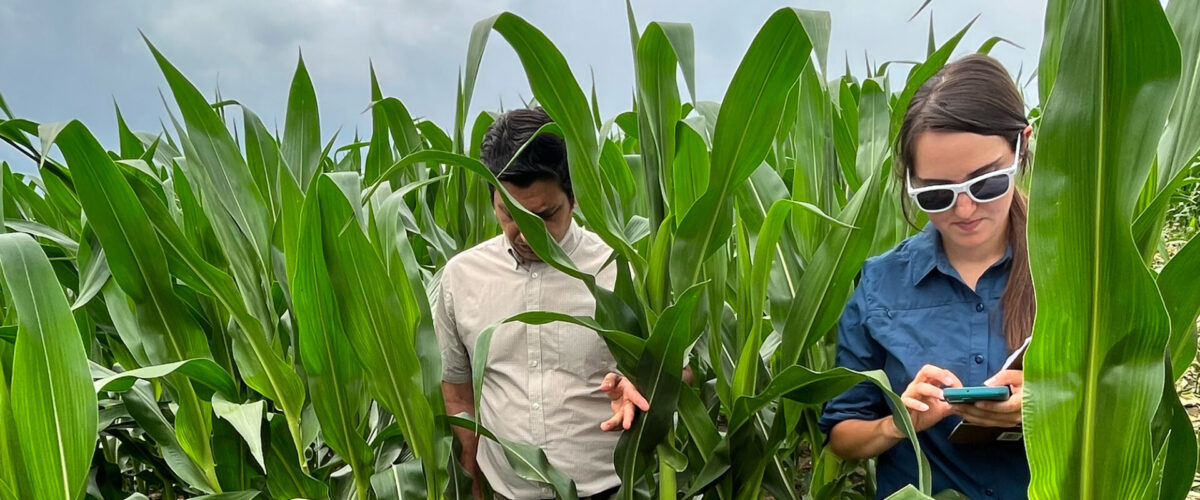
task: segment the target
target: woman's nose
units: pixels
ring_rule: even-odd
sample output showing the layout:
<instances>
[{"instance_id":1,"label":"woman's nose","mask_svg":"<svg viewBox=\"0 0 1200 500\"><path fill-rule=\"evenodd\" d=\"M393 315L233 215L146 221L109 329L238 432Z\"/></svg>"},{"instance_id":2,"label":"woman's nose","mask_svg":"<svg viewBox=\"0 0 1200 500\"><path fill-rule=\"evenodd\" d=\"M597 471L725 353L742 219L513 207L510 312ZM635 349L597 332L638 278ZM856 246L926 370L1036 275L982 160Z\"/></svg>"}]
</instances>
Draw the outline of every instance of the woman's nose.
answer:
<instances>
[{"instance_id":1,"label":"woman's nose","mask_svg":"<svg viewBox=\"0 0 1200 500\"><path fill-rule=\"evenodd\" d=\"M954 208L955 214L961 218L966 218L972 214L976 208L975 202L965 193L959 193L958 198L956 199Z\"/></svg>"}]
</instances>

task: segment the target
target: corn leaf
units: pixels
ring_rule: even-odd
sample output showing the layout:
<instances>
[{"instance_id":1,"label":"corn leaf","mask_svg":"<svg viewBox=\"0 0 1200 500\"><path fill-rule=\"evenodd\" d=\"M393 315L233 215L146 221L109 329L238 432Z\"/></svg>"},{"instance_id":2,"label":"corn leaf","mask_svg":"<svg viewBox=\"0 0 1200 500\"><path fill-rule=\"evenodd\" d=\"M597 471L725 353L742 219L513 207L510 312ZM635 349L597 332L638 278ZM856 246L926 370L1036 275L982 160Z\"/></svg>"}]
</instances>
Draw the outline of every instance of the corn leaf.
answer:
<instances>
[{"instance_id":1,"label":"corn leaf","mask_svg":"<svg viewBox=\"0 0 1200 500\"><path fill-rule=\"evenodd\" d=\"M62 128L55 139L79 186L80 200L103 247L114 279L122 290L137 306L136 320L140 343L145 349L148 361L159 364L211 356L202 331L173 290L163 249L133 190L93 136L76 120ZM176 432L182 446L214 482L209 405L198 397L191 381L179 374L168 377L179 407L176 423Z\"/></svg>"},{"instance_id":2,"label":"corn leaf","mask_svg":"<svg viewBox=\"0 0 1200 500\"><path fill-rule=\"evenodd\" d=\"M94 432L97 413L95 394L88 385L89 378L88 363L66 300L46 256L32 238L19 234L0 235L0 272L3 276L4 289L16 312L19 330L12 365L12 385L19 389L11 394L11 409L17 435L33 498L77 499L82 497L96 437Z\"/></svg>"},{"instance_id":3,"label":"corn leaf","mask_svg":"<svg viewBox=\"0 0 1200 500\"><path fill-rule=\"evenodd\" d=\"M678 292L698 280L702 263L727 241L732 227L726 200L732 190L747 179L763 160L783 116L783 106L802 69L809 62L812 46L801 19L801 12L794 9L781 9L773 14L756 36L734 75L716 121L713 139L708 189L681 221L672 251L671 287Z\"/></svg>"},{"instance_id":4,"label":"corn leaf","mask_svg":"<svg viewBox=\"0 0 1200 500\"><path fill-rule=\"evenodd\" d=\"M1061 60L1039 133L1037 165L1033 170L1030 212L1039 215L1029 219L1030 258L1038 304L1032 344L1025 358L1024 434L1032 471L1031 498L1131 498L1141 496L1157 473L1155 462L1163 444L1150 439L1151 422L1163 396L1164 354L1170 334L1170 321L1153 279L1137 251L1129 229L1139 189L1147 179L1169 104L1161 98L1174 92L1180 69L1180 53L1160 4L1153 1L1075 1L1065 27Z\"/></svg>"},{"instance_id":5,"label":"corn leaf","mask_svg":"<svg viewBox=\"0 0 1200 500\"><path fill-rule=\"evenodd\" d=\"M363 370L355 359L339 316L323 249L322 220L317 196L309 195L304 202L296 269L292 280L293 300L299 328L299 354L305 368L307 383L310 391L321 396L313 399L313 406L326 441L353 469L357 484L364 485L370 480L372 455L363 436L359 433Z\"/></svg>"}]
</instances>

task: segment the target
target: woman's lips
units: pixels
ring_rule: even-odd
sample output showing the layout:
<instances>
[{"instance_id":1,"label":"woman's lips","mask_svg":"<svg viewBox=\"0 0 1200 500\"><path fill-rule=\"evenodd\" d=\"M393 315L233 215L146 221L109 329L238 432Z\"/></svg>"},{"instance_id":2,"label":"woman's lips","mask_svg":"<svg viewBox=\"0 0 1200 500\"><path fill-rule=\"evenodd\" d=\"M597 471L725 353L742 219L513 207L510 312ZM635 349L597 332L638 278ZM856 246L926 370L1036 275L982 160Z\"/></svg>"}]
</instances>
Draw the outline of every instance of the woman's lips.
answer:
<instances>
[{"instance_id":1,"label":"woman's lips","mask_svg":"<svg viewBox=\"0 0 1200 500\"><path fill-rule=\"evenodd\" d=\"M971 221L957 222L953 225L957 227L963 231L971 231L978 227L982 219L976 219Z\"/></svg>"}]
</instances>

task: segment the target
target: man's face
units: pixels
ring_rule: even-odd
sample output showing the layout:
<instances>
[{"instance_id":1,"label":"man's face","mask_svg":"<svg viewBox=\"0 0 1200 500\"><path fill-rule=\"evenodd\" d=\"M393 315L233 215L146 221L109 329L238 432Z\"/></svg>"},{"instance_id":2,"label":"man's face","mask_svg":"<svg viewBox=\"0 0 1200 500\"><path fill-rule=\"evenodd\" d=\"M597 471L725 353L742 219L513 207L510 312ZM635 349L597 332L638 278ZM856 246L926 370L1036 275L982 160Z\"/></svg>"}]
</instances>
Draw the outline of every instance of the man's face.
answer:
<instances>
[{"instance_id":1,"label":"man's face","mask_svg":"<svg viewBox=\"0 0 1200 500\"><path fill-rule=\"evenodd\" d=\"M556 241L561 241L570 227L573 205L557 181L552 179L544 179L533 182L528 187L520 187L509 182L500 182L518 204L544 220L547 230ZM540 260L528 244L501 198L500 193L496 192L493 196L493 206L498 220L506 237L514 250L522 261L529 262Z\"/></svg>"}]
</instances>

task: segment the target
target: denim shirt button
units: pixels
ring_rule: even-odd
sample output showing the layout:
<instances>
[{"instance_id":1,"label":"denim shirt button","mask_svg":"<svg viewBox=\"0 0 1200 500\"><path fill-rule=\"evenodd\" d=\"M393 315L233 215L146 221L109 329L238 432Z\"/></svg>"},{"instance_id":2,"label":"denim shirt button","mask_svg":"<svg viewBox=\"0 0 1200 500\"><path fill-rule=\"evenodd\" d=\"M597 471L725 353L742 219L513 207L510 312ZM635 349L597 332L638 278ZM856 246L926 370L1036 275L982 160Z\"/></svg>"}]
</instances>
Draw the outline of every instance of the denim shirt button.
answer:
<instances>
[{"instance_id":1,"label":"denim shirt button","mask_svg":"<svg viewBox=\"0 0 1200 500\"><path fill-rule=\"evenodd\" d=\"M985 489L984 493L988 496L994 496L994 491L991 489Z\"/></svg>"},{"instance_id":2,"label":"denim shirt button","mask_svg":"<svg viewBox=\"0 0 1200 500\"><path fill-rule=\"evenodd\" d=\"M984 357L981 355L978 355L978 354L974 356L974 362L977 364L982 364L984 361Z\"/></svg>"},{"instance_id":3,"label":"denim shirt button","mask_svg":"<svg viewBox=\"0 0 1200 500\"><path fill-rule=\"evenodd\" d=\"M985 308L985 305L982 303L978 303L976 306L976 311L979 312L983 312Z\"/></svg>"}]
</instances>

